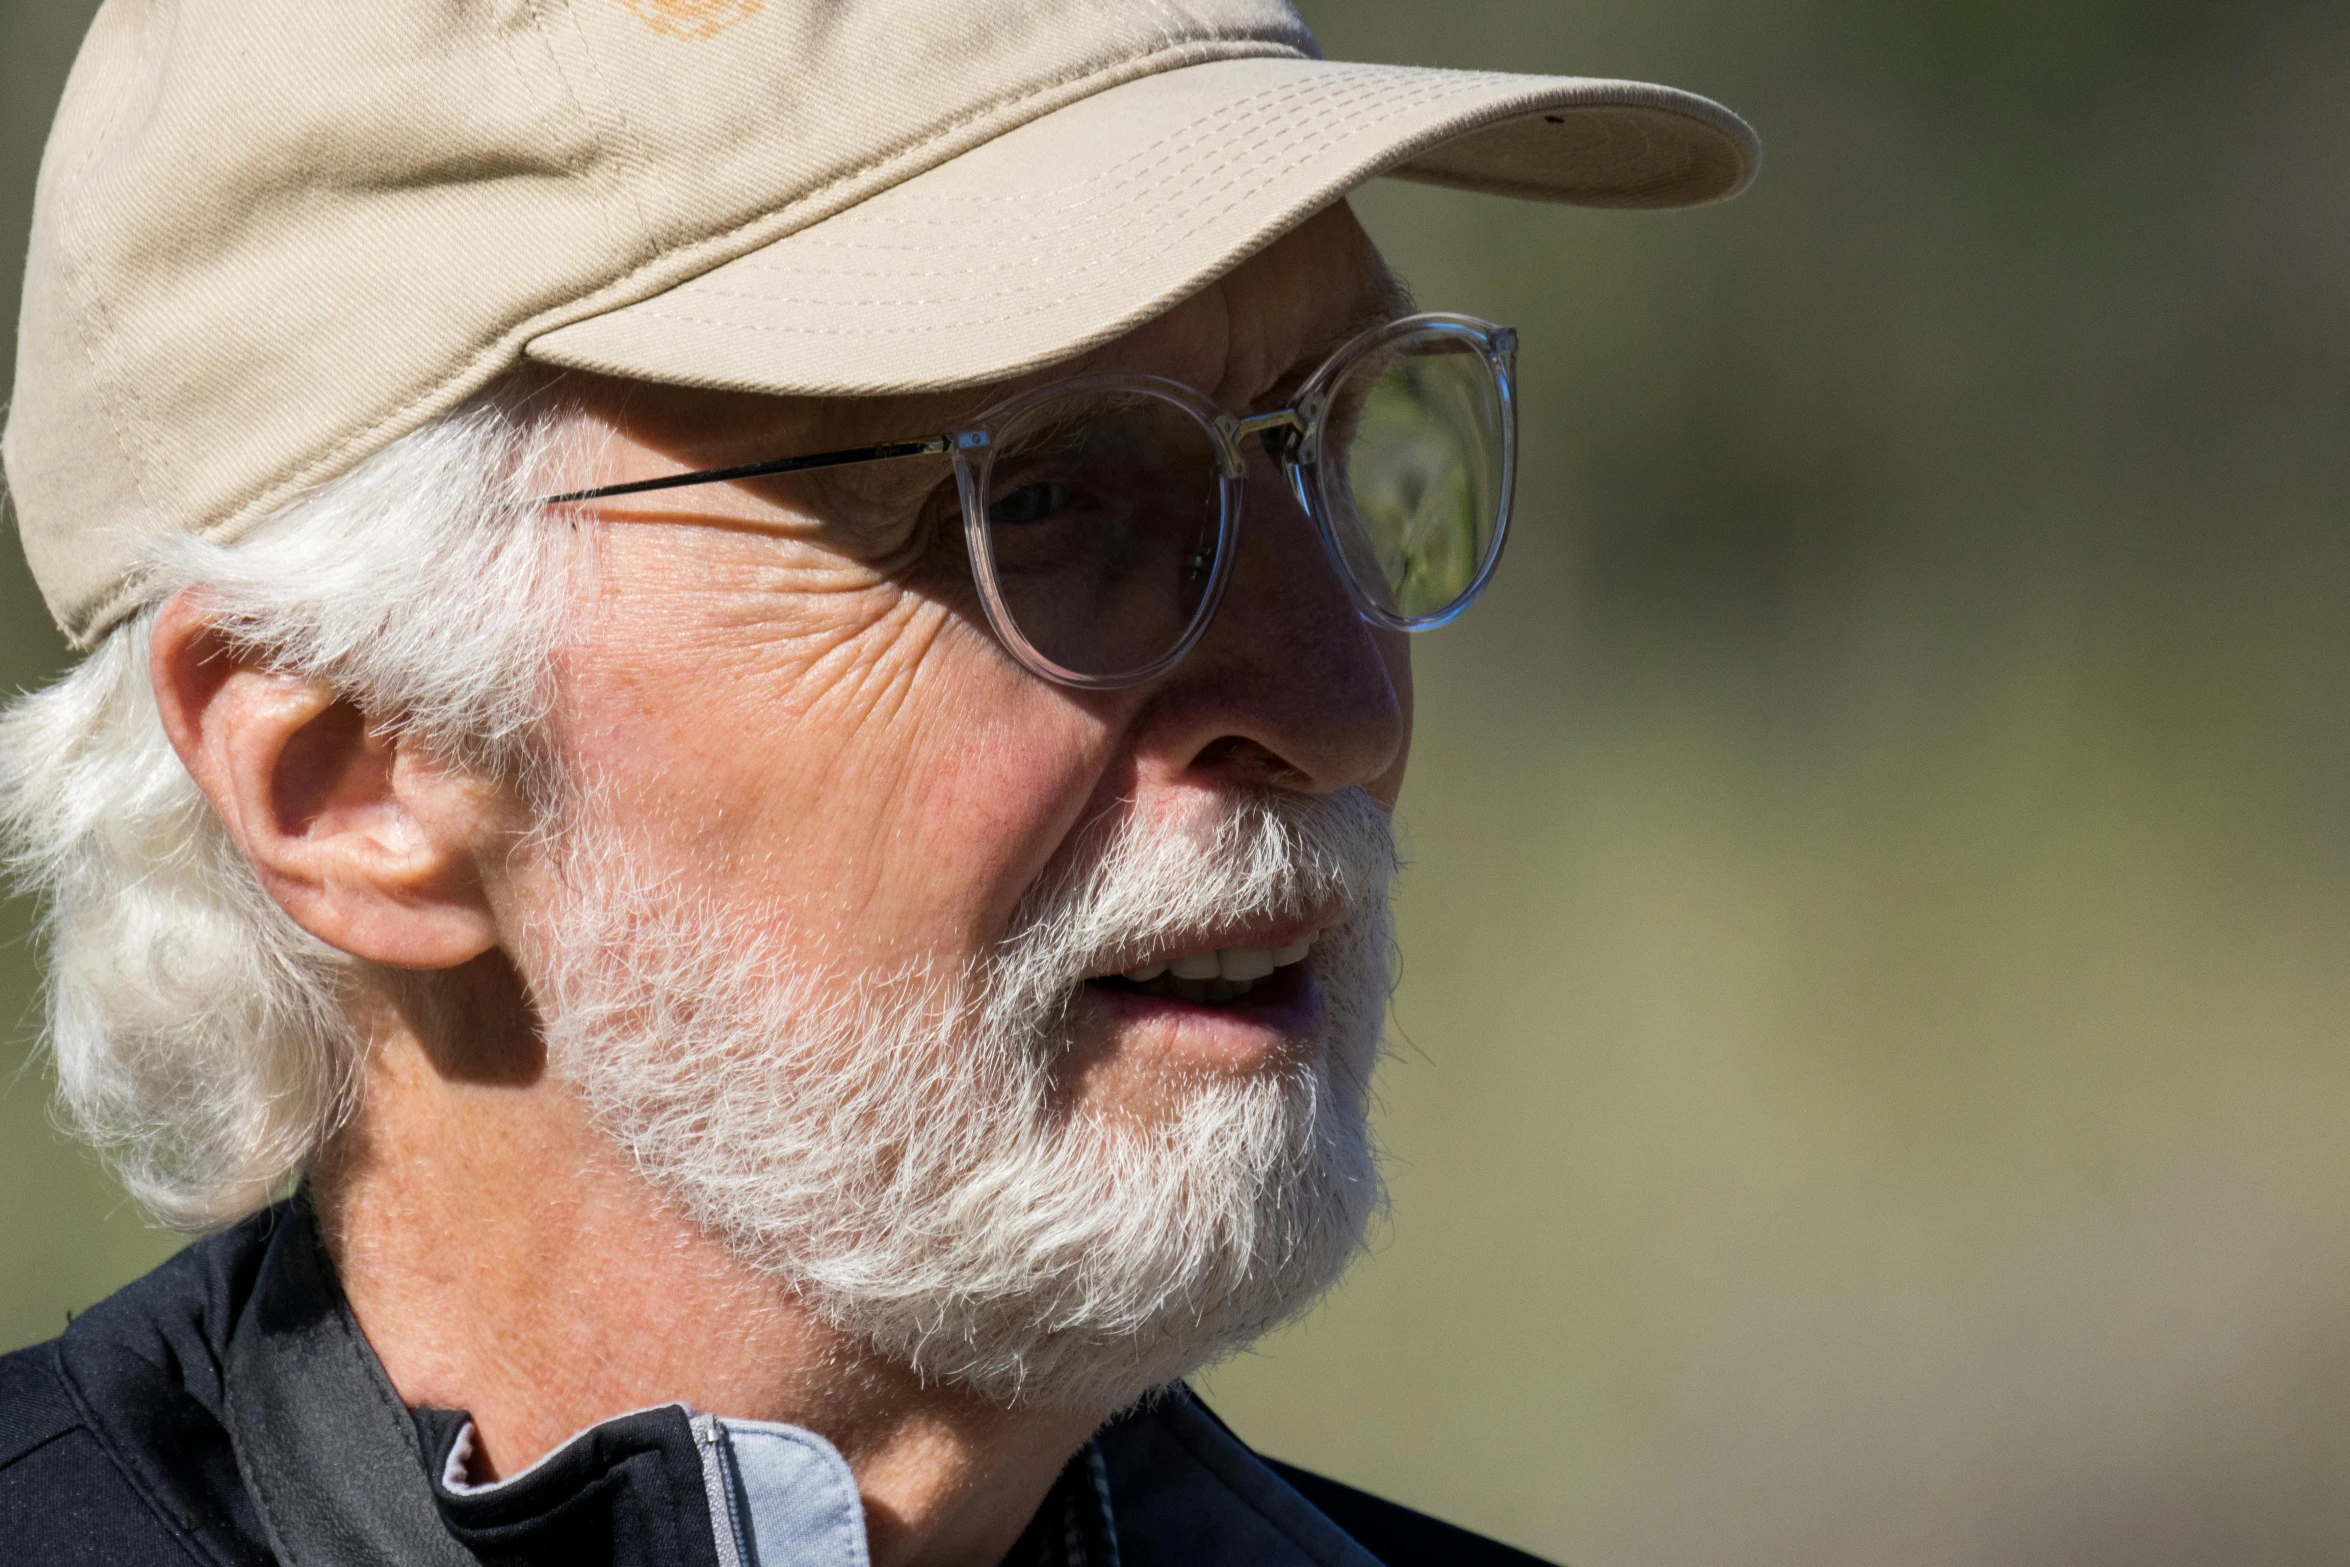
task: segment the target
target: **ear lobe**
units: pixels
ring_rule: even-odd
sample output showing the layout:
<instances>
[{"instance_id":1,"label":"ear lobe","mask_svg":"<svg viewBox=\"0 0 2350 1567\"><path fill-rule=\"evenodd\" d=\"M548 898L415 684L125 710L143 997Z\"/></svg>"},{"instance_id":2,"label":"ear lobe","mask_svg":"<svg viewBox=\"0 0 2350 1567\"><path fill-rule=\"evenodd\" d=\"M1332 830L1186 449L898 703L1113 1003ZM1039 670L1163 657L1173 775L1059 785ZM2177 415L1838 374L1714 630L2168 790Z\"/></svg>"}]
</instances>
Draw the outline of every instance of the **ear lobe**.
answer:
<instances>
[{"instance_id":1,"label":"ear lobe","mask_svg":"<svg viewBox=\"0 0 2350 1567\"><path fill-rule=\"evenodd\" d=\"M270 896L308 933L356 957L397 967L438 970L466 962L497 945L498 930L481 877L483 851L503 838L492 793L376 723L325 683L273 670L217 633L200 598L183 592L159 612L151 641L151 679L166 734Z\"/></svg>"}]
</instances>

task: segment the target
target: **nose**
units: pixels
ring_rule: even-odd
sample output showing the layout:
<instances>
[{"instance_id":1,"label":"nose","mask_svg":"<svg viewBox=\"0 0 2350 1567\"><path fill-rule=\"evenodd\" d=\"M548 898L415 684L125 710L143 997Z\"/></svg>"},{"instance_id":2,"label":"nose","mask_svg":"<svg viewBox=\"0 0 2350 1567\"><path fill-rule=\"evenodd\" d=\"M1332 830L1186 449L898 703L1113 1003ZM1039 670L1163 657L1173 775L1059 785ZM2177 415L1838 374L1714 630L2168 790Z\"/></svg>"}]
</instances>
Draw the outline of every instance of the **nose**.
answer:
<instances>
[{"instance_id":1,"label":"nose","mask_svg":"<svg viewBox=\"0 0 2350 1567\"><path fill-rule=\"evenodd\" d=\"M1399 786L1410 735L1411 693L1408 637L1373 627L1360 617L1314 523L1299 505L1275 460L1250 440L1236 554L1222 604L1199 645L1149 696L1142 737L1148 764L1195 784L1243 784L1317 794L1360 785L1390 801Z\"/></svg>"}]
</instances>

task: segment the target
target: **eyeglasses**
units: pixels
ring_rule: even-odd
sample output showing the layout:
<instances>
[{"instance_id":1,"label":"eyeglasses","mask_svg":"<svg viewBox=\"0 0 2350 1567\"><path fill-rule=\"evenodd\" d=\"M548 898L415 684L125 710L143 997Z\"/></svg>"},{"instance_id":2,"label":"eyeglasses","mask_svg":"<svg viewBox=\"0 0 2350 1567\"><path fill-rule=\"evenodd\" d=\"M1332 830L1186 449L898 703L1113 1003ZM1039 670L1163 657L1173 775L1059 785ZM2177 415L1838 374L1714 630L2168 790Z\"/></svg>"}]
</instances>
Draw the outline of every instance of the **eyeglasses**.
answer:
<instances>
[{"instance_id":1,"label":"eyeglasses","mask_svg":"<svg viewBox=\"0 0 2350 1567\"><path fill-rule=\"evenodd\" d=\"M1040 677L1080 689L1115 689L1145 682L1174 668L1208 630L1233 569L1251 441L1277 464L1367 623L1412 632L1447 623L1479 595L1497 565L1509 518L1515 467L1514 330L1467 316L1421 313L1378 326L1348 342L1307 380L1290 408L1240 417L1175 380L1136 374L1089 375L1024 391L990 408L970 427L929 437L630 482L545 497L546 506L923 455L951 456L972 577L993 632L1020 663Z\"/></svg>"}]
</instances>

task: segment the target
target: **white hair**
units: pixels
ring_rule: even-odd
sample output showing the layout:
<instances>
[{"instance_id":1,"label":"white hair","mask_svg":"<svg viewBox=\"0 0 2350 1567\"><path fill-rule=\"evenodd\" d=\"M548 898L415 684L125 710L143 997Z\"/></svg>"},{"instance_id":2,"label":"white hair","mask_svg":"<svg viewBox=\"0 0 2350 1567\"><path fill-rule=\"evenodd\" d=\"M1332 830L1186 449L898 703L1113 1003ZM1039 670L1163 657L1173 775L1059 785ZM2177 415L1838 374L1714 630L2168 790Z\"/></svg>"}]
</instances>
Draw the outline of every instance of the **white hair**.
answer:
<instances>
[{"instance_id":1,"label":"white hair","mask_svg":"<svg viewBox=\"0 0 2350 1567\"><path fill-rule=\"evenodd\" d=\"M266 1202L307 1166L353 1109L361 1050L343 1004L358 962L307 935L269 898L167 741L149 680L152 608L117 627L72 673L0 711L0 819L19 880L45 897L48 1029L64 1121L104 1151L136 1200L166 1224L192 1231L224 1224ZM284 671L329 682L370 716L467 761L519 773L544 705L569 593L564 529L526 501L558 422L559 403L508 387L436 421L291 504L232 545L176 535L154 545L145 564L150 606L185 588L200 588L222 633Z\"/></svg>"}]
</instances>

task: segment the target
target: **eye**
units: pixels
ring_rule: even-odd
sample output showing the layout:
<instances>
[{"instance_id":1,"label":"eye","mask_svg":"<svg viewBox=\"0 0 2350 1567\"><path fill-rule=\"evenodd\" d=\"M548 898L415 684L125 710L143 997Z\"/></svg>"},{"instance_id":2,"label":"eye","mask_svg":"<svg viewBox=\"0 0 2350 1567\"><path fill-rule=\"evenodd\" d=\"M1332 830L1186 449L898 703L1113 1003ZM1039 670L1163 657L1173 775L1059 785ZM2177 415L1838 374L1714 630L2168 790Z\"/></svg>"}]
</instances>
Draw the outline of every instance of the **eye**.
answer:
<instances>
[{"instance_id":1,"label":"eye","mask_svg":"<svg viewBox=\"0 0 2350 1567\"><path fill-rule=\"evenodd\" d=\"M989 503L986 517L990 525L1016 527L1045 521L1067 506L1067 488L1058 482L1041 481L1022 486Z\"/></svg>"}]
</instances>

